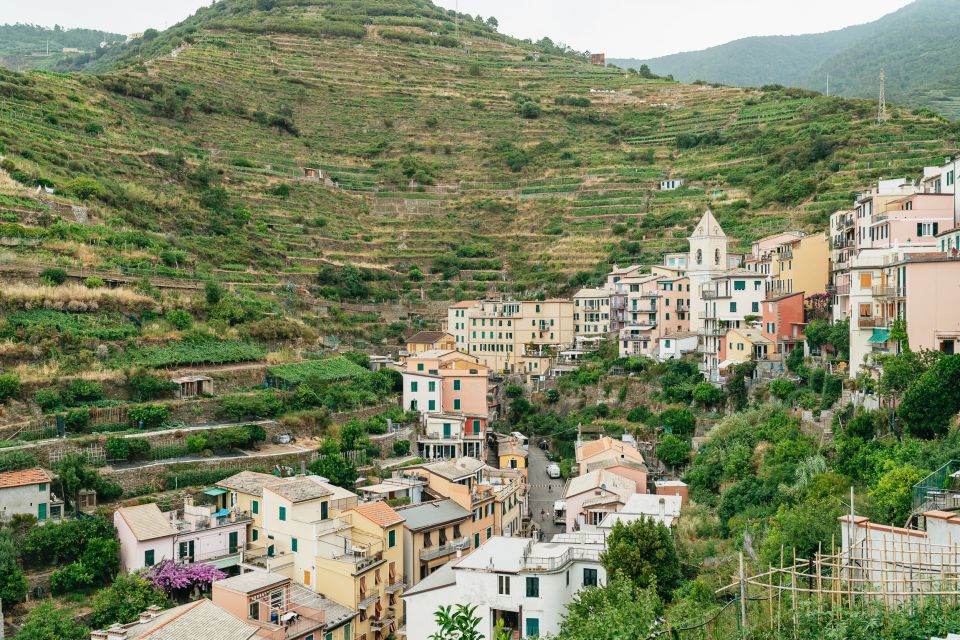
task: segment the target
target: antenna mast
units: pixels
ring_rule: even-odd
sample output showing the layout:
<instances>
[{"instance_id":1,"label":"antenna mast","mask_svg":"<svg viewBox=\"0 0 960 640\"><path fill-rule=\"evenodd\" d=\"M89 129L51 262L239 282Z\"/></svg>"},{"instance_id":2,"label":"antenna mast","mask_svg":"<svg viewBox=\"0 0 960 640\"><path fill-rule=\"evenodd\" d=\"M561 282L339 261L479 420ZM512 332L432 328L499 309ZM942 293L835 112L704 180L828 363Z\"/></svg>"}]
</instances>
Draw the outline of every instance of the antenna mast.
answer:
<instances>
[{"instance_id":1,"label":"antenna mast","mask_svg":"<svg viewBox=\"0 0 960 640\"><path fill-rule=\"evenodd\" d=\"M887 113L885 97L885 72L882 68L880 71L880 87L879 96L878 115L877 119L879 124L884 123L887 119Z\"/></svg>"}]
</instances>

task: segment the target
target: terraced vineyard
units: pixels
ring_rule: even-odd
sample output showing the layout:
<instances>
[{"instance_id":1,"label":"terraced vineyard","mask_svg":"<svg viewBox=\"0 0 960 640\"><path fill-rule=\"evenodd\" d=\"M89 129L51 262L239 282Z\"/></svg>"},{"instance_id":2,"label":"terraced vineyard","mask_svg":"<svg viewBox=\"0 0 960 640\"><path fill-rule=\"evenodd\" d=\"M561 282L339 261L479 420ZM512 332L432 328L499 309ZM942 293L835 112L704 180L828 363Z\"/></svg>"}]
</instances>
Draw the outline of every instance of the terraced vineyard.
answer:
<instances>
[{"instance_id":1,"label":"terraced vineyard","mask_svg":"<svg viewBox=\"0 0 960 640\"><path fill-rule=\"evenodd\" d=\"M543 45L518 42L463 18L458 42L452 15L420 0L392 3L396 16L370 2L302 0L261 12L246 0L225 0L150 43L149 57L121 56L104 75L4 74L0 80L0 135L9 174L27 184L52 184L62 196L45 204L0 198L0 216L19 228L3 231L8 258L189 280L216 279L238 290L281 299L291 285L317 285L312 274L328 270L326 286L314 294L360 300L470 297L497 287L520 294L559 293L617 261L655 258L679 247L702 208L712 206L743 246L757 236L787 227L816 228L874 178L913 174L924 164L938 161L956 146L949 125L935 117L898 110L886 125L873 123L871 105L792 90L761 91L686 85L587 64L577 56ZM367 287L347 292L337 277L346 266L362 268ZM62 213L69 204L86 206L90 218L83 224ZM685 189L660 193L659 181L682 177ZM397 31L419 38L455 47L397 41ZM322 169L325 179L305 177L304 168ZM6 192L22 199L24 191L8 184ZM50 231L50 216L65 218Z\"/></svg>"}]
</instances>

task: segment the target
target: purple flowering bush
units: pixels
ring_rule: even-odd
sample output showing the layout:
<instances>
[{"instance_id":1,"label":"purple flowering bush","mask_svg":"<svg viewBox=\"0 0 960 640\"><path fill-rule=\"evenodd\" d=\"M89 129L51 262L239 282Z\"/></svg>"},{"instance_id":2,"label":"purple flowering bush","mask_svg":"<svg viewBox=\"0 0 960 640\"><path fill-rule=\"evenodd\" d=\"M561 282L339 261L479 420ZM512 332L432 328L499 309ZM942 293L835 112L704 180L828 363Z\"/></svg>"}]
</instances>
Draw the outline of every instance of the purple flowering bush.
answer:
<instances>
[{"instance_id":1,"label":"purple flowering bush","mask_svg":"<svg viewBox=\"0 0 960 640\"><path fill-rule=\"evenodd\" d=\"M145 577L154 587L168 593L189 591L196 588L203 589L209 588L214 581L224 578L226 574L213 566L204 564L181 564L168 560L164 560L147 571Z\"/></svg>"}]
</instances>

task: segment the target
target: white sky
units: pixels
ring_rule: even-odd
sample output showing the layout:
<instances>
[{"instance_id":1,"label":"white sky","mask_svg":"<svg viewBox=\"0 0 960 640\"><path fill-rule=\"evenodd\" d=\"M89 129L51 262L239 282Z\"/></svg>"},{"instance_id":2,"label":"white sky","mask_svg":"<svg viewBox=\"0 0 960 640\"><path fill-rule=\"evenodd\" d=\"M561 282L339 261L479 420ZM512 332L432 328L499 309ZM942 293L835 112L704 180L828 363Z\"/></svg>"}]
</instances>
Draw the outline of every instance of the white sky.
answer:
<instances>
[{"instance_id":1,"label":"white sky","mask_svg":"<svg viewBox=\"0 0 960 640\"><path fill-rule=\"evenodd\" d=\"M780 35L820 32L871 21L908 4L911 0L433 0L442 6L484 16L494 15L500 21L500 31L517 37L538 39L544 35L580 50L603 51L610 57L648 58L675 52L700 49L752 35ZM162 29L173 25L211 0L0 0L0 22L25 22L50 26L56 23L66 27L86 27L122 33L142 31L149 27Z\"/></svg>"}]
</instances>

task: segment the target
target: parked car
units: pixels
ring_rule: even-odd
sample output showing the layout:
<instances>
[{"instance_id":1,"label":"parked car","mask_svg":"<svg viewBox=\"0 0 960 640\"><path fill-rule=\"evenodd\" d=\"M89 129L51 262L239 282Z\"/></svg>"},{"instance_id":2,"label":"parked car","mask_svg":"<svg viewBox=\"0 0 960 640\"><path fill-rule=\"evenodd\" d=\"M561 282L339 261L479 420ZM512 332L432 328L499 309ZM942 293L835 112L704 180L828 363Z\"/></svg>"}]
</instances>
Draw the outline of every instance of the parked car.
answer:
<instances>
[{"instance_id":1,"label":"parked car","mask_svg":"<svg viewBox=\"0 0 960 640\"><path fill-rule=\"evenodd\" d=\"M553 479L557 479L561 477L561 471L559 465L556 463L550 463L547 467L547 476Z\"/></svg>"}]
</instances>

